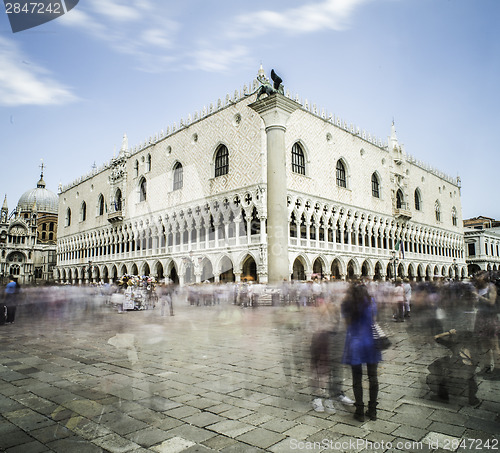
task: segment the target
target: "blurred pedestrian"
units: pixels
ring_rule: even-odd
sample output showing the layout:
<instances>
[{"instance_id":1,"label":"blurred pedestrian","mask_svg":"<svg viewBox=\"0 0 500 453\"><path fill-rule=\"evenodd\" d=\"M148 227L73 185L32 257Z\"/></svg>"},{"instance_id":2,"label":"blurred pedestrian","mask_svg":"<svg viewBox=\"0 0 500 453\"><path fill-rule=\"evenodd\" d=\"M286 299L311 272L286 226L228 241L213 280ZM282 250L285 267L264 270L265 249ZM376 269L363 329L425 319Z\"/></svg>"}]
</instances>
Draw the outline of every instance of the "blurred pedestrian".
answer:
<instances>
[{"instance_id":1,"label":"blurred pedestrian","mask_svg":"<svg viewBox=\"0 0 500 453\"><path fill-rule=\"evenodd\" d=\"M477 339L479 359L483 372L490 373L494 370L495 364L495 354L499 356L498 333L499 327L496 303L497 293L495 285L491 283L487 272L482 272L477 275L475 280L477 291L477 310L474 331Z\"/></svg>"},{"instance_id":2,"label":"blurred pedestrian","mask_svg":"<svg viewBox=\"0 0 500 453\"><path fill-rule=\"evenodd\" d=\"M20 286L17 282L13 275L9 275L9 282L6 286L5 291L5 305L7 310L6 319L6 323L14 324L20 290Z\"/></svg>"},{"instance_id":3,"label":"blurred pedestrian","mask_svg":"<svg viewBox=\"0 0 500 453\"><path fill-rule=\"evenodd\" d=\"M408 278L405 278L402 285L403 286L404 294L404 318L409 318L410 316L411 307L412 289Z\"/></svg>"},{"instance_id":4,"label":"blurred pedestrian","mask_svg":"<svg viewBox=\"0 0 500 453\"><path fill-rule=\"evenodd\" d=\"M359 421L364 421L364 409L362 379L362 366L366 363L369 382L369 397L367 415L371 420L376 420L377 416L376 412L379 384L378 385L377 366L381 359L381 352L376 348L371 328L376 316L376 303L369 295L365 286L355 284L350 287L342 304L342 312L347 324L346 338L342 363L350 365L352 371L353 389L355 400L355 408L354 418Z\"/></svg>"},{"instance_id":5,"label":"blurred pedestrian","mask_svg":"<svg viewBox=\"0 0 500 453\"><path fill-rule=\"evenodd\" d=\"M394 285L392 296L393 294L393 307L394 313L393 317L396 322L404 322L404 312L405 294L401 279L397 278L395 282L395 287Z\"/></svg>"}]
</instances>

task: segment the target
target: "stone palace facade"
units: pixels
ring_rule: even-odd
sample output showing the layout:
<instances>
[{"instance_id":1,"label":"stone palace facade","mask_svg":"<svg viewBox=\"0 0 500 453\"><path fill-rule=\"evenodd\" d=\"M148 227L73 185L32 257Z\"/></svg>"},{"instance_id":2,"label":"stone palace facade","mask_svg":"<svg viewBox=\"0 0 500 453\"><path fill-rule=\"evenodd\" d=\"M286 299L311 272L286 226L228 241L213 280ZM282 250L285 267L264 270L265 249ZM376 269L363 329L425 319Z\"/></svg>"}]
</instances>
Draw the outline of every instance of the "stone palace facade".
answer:
<instances>
[{"instance_id":1,"label":"stone palace facade","mask_svg":"<svg viewBox=\"0 0 500 453\"><path fill-rule=\"evenodd\" d=\"M184 284L207 281L268 281L267 212L268 187L266 127L260 115L248 105L255 103L258 83L255 79L250 87L245 87L136 146L129 147L126 135L118 156L99 168L60 189L56 281L77 284L100 281L113 281L125 274L156 276ZM401 276L417 280L466 276L459 178L452 178L411 157L399 144L393 123L390 137L384 142L295 96L286 93L287 102L297 104L283 128L286 154L286 199L283 207L288 223L288 276L300 280L322 277L342 279L362 276L381 280ZM266 77L260 68L259 79Z\"/></svg>"}]
</instances>

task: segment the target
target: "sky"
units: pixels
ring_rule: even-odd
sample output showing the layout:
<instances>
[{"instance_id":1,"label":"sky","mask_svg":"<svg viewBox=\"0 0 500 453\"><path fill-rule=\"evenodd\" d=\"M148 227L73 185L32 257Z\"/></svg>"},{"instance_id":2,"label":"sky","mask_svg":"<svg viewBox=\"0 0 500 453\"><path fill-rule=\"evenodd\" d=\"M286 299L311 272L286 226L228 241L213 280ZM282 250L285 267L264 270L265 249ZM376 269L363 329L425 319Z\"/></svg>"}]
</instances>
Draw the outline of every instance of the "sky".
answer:
<instances>
[{"instance_id":1,"label":"sky","mask_svg":"<svg viewBox=\"0 0 500 453\"><path fill-rule=\"evenodd\" d=\"M384 140L390 135L393 120L404 151L462 182L462 209L464 218L482 215L500 219L500 203L496 198L498 191L500 107L500 1L494 0L299 0L251 1L208 0L82 0L62 17L33 28L13 34L4 7L0 3L0 150L1 160L0 195L6 194L10 210L14 209L21 194L37 185L42 158L47 188L53 191L110 160L119 149L125 132L131 148L186 117L252 82L261 64L269 75L271 67L283 78L285 89Z\"/></svg>"}]
</instances>

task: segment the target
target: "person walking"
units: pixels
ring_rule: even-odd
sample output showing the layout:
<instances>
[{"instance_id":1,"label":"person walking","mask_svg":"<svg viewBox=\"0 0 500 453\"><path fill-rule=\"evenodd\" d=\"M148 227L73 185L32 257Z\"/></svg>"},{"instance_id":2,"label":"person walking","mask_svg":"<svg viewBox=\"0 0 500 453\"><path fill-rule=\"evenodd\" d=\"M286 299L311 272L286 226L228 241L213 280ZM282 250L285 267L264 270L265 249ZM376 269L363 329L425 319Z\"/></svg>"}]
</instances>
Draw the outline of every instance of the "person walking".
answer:
<instances>
[{"instance_id":1,"label":"person walking","mask_svg":"<svg viewBox=\"0 0 500 453\"><path fill-rule=\"evenodd\" d=\"M20 290L20 287L15 278L11 274L9 277L9 282L6 286L5 291L5 305L7 310L6 319L5 323L10 324L14 323L17 307L18 298Z\"/></svg>"},{"instance_id":2,"label":"person walking","mask_svg":"<svg viewBox=\"0 0 500 453\"><path fill-rule=\"evenodd\" d=\"M489 274L485 271L476 274L475 281L477 291L476 294L477 299L476 306L477 310L474 329L474 334L476 338L477 346L481 368L484 373L492 373L495 367L495 356L500 355L500 350L498 340L499 325L496 305L497 293L495 285L491 283Z\"/></svg>"},{"instance_id":3,"label":"person walking","mask_svg":"<svg viewBox=\"0 0 500 453\"><path fill-rule=\"evenodd\" d=\"M353 284L349 289L342 304L342 314L347 324L346 336L342 363L350 365L352 371L353 391L355 399L355 409L354 418L359 421L364 421L365 414L372 420L376 420L377 416L376 408L379 388L377 370L378 363L381 359L381 352L376 348L372 333L372 327L376 314L376 305L364 285ZM363 391L362 384L362 364L366 364L369 383L369 395L368 410L364 413Z\"/></svg>"}]
</instances>

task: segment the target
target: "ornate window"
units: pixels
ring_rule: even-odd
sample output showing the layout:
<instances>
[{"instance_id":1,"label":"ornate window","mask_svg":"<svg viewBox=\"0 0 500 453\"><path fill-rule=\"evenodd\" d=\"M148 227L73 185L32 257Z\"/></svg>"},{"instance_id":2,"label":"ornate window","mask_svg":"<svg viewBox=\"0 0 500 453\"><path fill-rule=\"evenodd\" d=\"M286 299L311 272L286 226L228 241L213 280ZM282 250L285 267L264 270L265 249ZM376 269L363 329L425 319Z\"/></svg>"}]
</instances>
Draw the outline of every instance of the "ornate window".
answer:
<instances>
[{"instance_id":1,"label":"ornate window","mask_svg":"<svg viewBox=\"0 0 500 453\"><path fill-rule=\"evenodd\" d=\"M148 154L146 160L146 171L151 171L151 164L152 160L151 158L151 154Z\"/></svg>"},{"instance_id":2,"label":"ornate window","mask_svg":"<svg viewBox=\"0 0 500 453\"><path fill-rule=\"evenodd\" d=\"M338 160L336 166L336 180L337 186L346 188L347 186L346 171L344 163L340 160Z\"/></svg>"},{"instance_id":3,"label":"ornate window","mask_svg":"<svg viewBox=\"0 0 500 453\"><path fill-rule=\"evenodd\" d=\"M419 189L416 189L414 193L414 200L415 210L420 211L422 206L421 205L421 195Z\"/></svg>"},{"instance_id":4,"label":"ornate window","mask_svg":"<svg viewBox=\"0 0 500 453\"><path fill-rule=\"evenodd\" d=\"M305 167L305 158L303 149L299 143L295 143L292 148L292 171L295 173L304 175L306 174Z\"/></svg>"},{"instance_id":5,"label":"ornate window","mask_svg":"<svg viewBox=\"0 0 500 453\"><path fill-rule=\"evenodd\" d=\"M435 204L435 217L437 222L441 221L441 210L440 206L439 201L436 201Z\"/></svg>"},{"instance_id":6,"label":"ornate window","mask_svg":"<svg viewBox=\"0 0 500 453\"><path fill-rule=\"evenodd\" d=\"M173 172L173 191L182 189L183 185L183 168L182 163L178 162L174 165Z\"/></svg>"},{"instance_id":7,"label":"ornate window","mask_svg":"<svg viewBox=\"0 0 500 453\"><path fill-rule=\"evenodd\" d=\"M220 145L216 153L215 162L215 177L217 177L228 174L229 168L229 155L227 147L224 145Z\"/></svg>"},{"instance_id":8,"label":"ornate window","mask_svg":"<svg viewBox=\"0 0 500 453\"><path fill-rule=\"evenodd\" d=\"M81 206L80 219L82 222L86 220L87 211L86 202L83 202Z\"/></svg>"},{"instance_id":9,"label":"ornate window","mask_svg":"<svg viewBox=\"0 0 500 453\"><path fill-rule=\"evenodd\" d=\"M396 194L396 208L398 209L402 209L404 206L404 197L402 192L399 188Z\"/></svg>"},{"instance_id":10,"label":"ornate window","mask_svg":"<svg viewBox=\"0 0 500 453\"><path fill-rule=\"evenodd\" d=\"M147 197L147 183L145 178L142 178L139 187L139 201L141 202L146 201Z\"/></svg>"},{"instance_id":11,"label":"ornate window","mask_svg":"<svg viewBox=\"0 0 500 453\"><path fill-rule=\"evenodd\" d=\"M138 177L139 175L139 164L138 160L135 160L134 167L134 173L135 177Z\"/></svg>"},{"instance_id":12,"label":"ornate window","mask_svg":"<svg viewBox=\"0 0 500 453\"><path fill-rule=\"evenodd\" d=\"M122 194L120 189L117 189L116 194L115 192L114 209L116 211L121 211L122 209Z\"/></svg>"},{"instance_id":13,"label":"ornate window","mask_svg":"<svg viewBox=\"0 0 500 453\"><path fill-rule=\"evenodd\" d=\"M105 204L104 197L101 193L99 196L98 203L98 215L100 216L104 215L105 211Z\"/></svg>"},{"instance_id":14,"label":"ornate window","mask_svg":"<svg viewBox=\"0 0 500 453\"><path fill-rule=\"evenodd\" d=\"M373 173L371 178L372 190L372 196L376 198L380 198L380 184L379 179L376 173Z\"/></svg>"},{"instance_id":15,"label":"ornate window","mask_svg":"<svg viewBox=\"0 0 500 453\"><path fill-rule=\"evenodd\" d=\"M452 222L453 226L457 226L457 212L455 207L453 207L452 210Z\"/></svg>"},{"instance_id":16,"label":"ornate window","mask_svg":"<svg viewBox=\"0 0 500 453\"><path fill-rule=\"evenodd\" d=\"M69 207L66 212L65 222L65 226L70 226L71 224L71 210Z\"/></svg>"}]
</instances>

